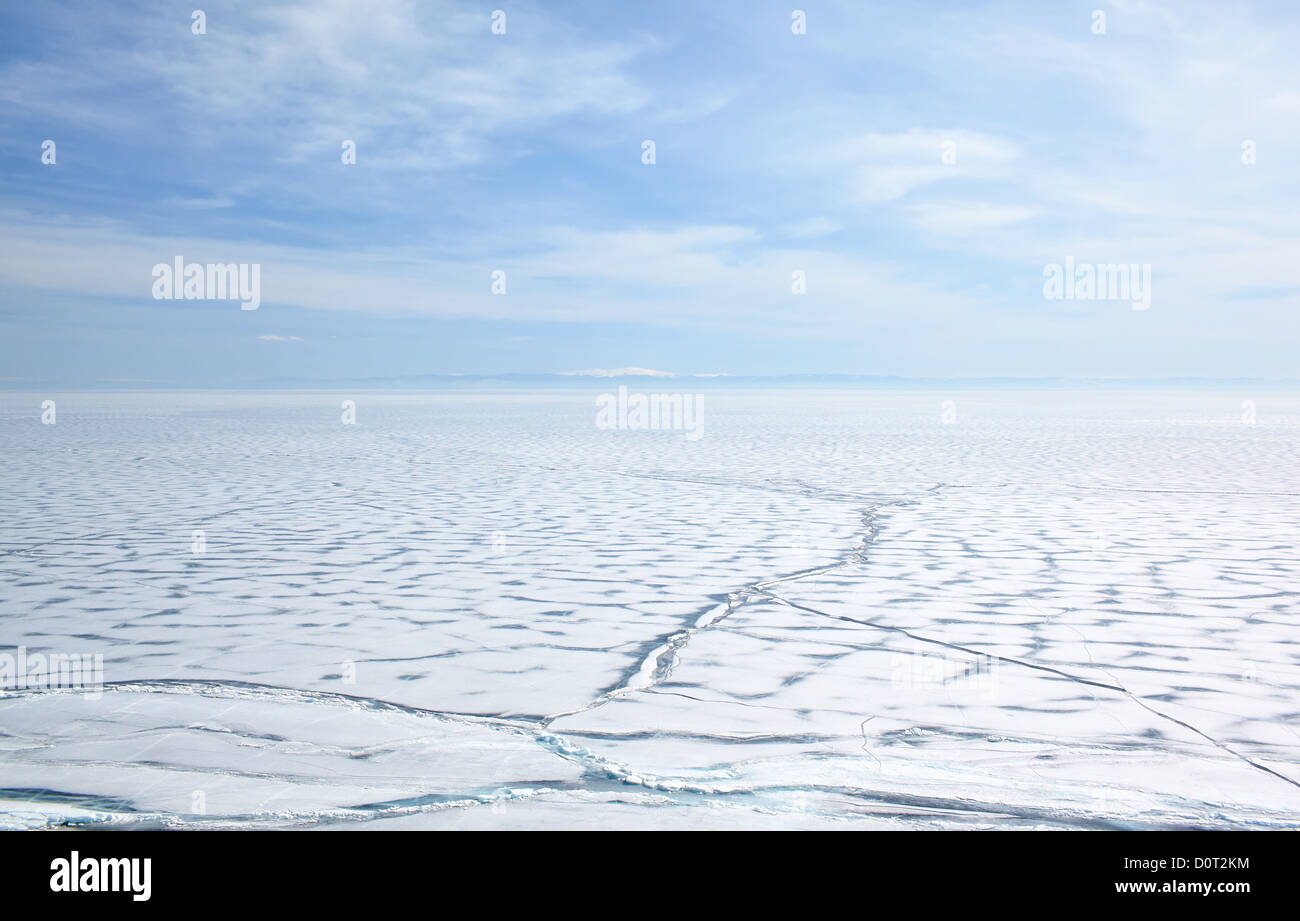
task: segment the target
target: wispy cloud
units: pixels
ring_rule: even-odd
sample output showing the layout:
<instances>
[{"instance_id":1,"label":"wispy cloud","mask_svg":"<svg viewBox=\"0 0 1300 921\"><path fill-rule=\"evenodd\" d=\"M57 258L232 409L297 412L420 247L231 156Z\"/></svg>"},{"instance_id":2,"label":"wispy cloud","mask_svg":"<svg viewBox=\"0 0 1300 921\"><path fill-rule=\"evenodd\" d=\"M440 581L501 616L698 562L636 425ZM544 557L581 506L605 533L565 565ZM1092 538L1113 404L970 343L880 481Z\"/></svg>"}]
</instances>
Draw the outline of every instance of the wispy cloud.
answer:
<instances>
[{"instance_id":1,"label":"wispy cloud","mask_svg":"<svg viewBox=\"0 0 1300 921\"><path fill-rule=\"evenodd\" d=\"M489 10L460 3L233 3L208 11L207 35L191 34L189 12L165 5L15 6L0 25L0 146L13 166L0 175L0 354L18 373L110 361L96 344L108 330L137 344L102 372L183 376L180 355L200 356L226 342L311 340L310 348L257 351L304 373L314 350L349 341L330 360L361 377L438 352L479 372L508 356L539 371L561 366L708 369L722 353L736 372L824 369L932 374L982 363L990 373L1065 372L1143 376L1183 364L1204 374L1295 373L1294 266L1300 258L1300 95L1300 14L1284 4L1112 4L1105 36L1092 34L1088 14L1023 2L945 8L928 15L844 5L812 18L805 37L739 3L704 16L691 4L584 14L529 2L508 10L507 34L492 35ZM1152 263L1154 305L1142 318L1042 299L1041 266L1064 259ZM149 268L180 255L191 261L261 264L262 308L242 316L213 304L159 303L149 298ZM42 140L58 141L57 165L40 163ZM63 344L42 338L57 308ZM645 139L658 145L654 166L640 159ZM356 142L356 164L341 161L342 141ZM1215 351L1226 336L1242 347Z\"/></svg>"}]
</instances>

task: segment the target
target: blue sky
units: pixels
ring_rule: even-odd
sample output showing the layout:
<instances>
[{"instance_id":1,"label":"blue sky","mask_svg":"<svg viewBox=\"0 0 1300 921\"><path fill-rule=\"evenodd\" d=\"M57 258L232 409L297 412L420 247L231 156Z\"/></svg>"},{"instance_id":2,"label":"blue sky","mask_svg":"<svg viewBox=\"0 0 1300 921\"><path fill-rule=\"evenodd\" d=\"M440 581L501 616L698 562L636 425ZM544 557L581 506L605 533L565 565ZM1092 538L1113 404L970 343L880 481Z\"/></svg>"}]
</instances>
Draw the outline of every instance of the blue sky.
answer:
<instances>
[{"instance_id":1,"label":"blue sky","mask_svg":"<svg viewBox=\"0 0 1300 921\"><path fill-rule=\"evenodd\" d=\"M0 18L0 375L11 386L142 380L185 386L453 373L554 372L625 367L740 375L826 372L931 377L1300 377L1300 13L1293 4L1100 3L882 4L805 2L807 34L791 33L791 3L216 3L9 3ZM262 307L249 312L228 301L153 300L151 267L181 255L188 261L260 263ZM1043 267L1065 262L1151 264L1151 309L1139 311L1122 301L1053 301L1043 298ZM203 6L207 34L191 34L191 10ZM506 11L506 35L491 34L491 12ZM792 271L806 272L807 294L791 294ZM356 141L357 164L341 163L343 140ZM505 271L507 294L491 294L492 271ZM57 163L41 164L43 140L55 140ZM1094 8L1106 10L1106 34L1092 34ZM642 164L643 140L656 142L656 164ZM1255 142L1256 163L1242 164L1243 141Z\"/></svg>"}]
</instances>

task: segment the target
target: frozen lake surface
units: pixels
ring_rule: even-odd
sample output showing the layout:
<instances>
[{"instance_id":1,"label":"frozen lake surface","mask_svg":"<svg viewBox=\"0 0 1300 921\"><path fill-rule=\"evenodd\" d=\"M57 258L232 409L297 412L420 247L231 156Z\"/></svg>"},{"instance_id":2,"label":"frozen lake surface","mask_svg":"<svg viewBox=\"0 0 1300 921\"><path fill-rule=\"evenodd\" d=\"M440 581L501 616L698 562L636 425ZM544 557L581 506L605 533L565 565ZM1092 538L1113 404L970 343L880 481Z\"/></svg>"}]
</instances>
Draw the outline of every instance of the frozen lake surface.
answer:
<instances>
[{"instance_id":1,"label":"frozen lake surface","mask_svg":"<svg viewBox=\"0 0 1300 921\"><path fill-rule=\"evenodd\" d=\"M679 431L606 430L596 426L597 385L540 393L0 393L0 653L103 655L102 687L0 689L0 826L409 828L615 827L619 828L1300 827L1299 394L1234 392L704 391L698 439ZM687 390L686 382L656 381L633 389ZM44 399L56 401L56 424L41 424ZM342 424L344 399L356 401L356 424Z\"/></svg>"}]
</instances>

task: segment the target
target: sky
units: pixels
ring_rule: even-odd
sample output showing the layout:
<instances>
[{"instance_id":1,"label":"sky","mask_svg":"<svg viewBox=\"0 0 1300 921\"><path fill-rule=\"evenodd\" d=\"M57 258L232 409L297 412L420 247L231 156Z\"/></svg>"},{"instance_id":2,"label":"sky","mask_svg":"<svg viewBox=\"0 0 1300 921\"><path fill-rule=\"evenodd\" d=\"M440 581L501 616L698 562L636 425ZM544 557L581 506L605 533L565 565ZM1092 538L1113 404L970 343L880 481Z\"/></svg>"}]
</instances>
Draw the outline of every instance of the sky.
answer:
<instances>
[{"instance_id":1,"label":"sky","mask_svg":"<svg viewBox=\"0 0 1300 921\"><path fill-rule=\"evenodd\" d=\"M110 2L6 4L0 11L0 385L71 386L123 382L212 387L447 374L553 373L634 367L685 375L857 374L914 377L1300 378L1300 7L1293 3L784 3L414 3ZM154 265L184 262L259 265L261 303L154 298ZM1045 298L1045 267L1068 264L1150 266L1149 308L1136 310L1130 299ZM203 4L204 34L195 34L195 5Z\"/></svg>"}]
</instances>

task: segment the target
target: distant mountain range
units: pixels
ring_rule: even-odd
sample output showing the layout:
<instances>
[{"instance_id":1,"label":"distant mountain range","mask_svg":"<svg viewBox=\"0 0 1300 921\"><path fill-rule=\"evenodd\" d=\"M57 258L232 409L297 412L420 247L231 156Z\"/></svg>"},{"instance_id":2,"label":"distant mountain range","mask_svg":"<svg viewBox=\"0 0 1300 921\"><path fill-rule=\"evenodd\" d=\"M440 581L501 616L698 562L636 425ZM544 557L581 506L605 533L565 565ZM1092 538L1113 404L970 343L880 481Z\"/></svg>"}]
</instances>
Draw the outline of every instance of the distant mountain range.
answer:
<instances>
[{"instance_id":1,"label":"distant mountain range","mask_svg":"<svg viewBox=\"0 0 1300 921\"><path fill-rule=\"evenodd\" d=\"M718 373L679 373L632 367L548 373L450 374L435 373L362 378L274 378L217 384L186 384L170 380L119 379L58 382L12 378L0 379L0 390L62 389L117 390L154 389L237 390L330 390L348 388L393 390L526 389L540 388L589 390L619 383L650 389L681 391L699 389L755 388L940 389L1108 389L1119 390L1146 389L1300 389L1300 379L1228 378L1024 378L1010 377L954 378L816 373L761 376Z\"/></svg>"}]
</instances>

